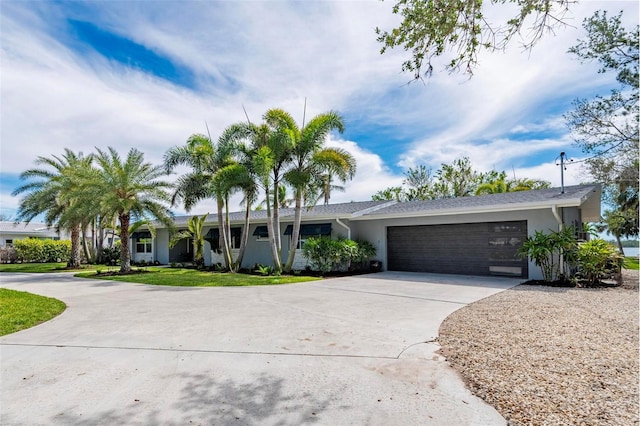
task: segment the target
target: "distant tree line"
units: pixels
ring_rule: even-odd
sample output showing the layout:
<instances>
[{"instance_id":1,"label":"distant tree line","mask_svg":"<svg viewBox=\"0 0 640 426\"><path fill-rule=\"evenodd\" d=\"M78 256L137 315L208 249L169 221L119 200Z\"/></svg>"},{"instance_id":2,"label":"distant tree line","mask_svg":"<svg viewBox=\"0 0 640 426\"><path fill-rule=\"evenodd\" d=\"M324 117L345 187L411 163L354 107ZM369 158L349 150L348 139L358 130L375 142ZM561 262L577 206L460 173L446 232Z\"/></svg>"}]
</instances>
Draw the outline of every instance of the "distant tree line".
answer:
<instances>
[{"instance_id":1,"label":"distant tree line","mask_svg":"<svg viewBox=\"0 0 640 426\"><path fill-rule=\"evenodd\" d=\"M404 171L404 179L401 186L391 187L381 190L372 196L372 200L392 200L403 201L428 200L510 192L549 188L552 184L548 181L525 178L508 178L506 171L479 172L473 168L468 158L464 157L449 164L442 164L440 168L434 172L432 168L422 165Z\"/></svg>"}]
</instances>

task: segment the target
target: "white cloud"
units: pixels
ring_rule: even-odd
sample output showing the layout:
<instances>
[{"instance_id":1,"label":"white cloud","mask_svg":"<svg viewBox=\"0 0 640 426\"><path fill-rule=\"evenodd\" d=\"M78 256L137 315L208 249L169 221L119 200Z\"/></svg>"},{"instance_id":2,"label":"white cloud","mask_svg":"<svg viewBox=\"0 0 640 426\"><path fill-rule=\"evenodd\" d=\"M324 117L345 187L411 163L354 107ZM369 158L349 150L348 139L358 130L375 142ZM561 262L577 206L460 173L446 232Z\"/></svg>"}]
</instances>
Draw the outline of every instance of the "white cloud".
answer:
<instances>
[{"instance_id":1,"label":"white cloud","mask_svg":"<svg viewBox=\"0 0 640 426\"><path fill-rule=\"evenodd\" d=\"M332 202L369 199L378 189L399 184L403 178L390 171L389 166L426 163L435 167L466 155L478 169L509 168L537 173L537 168L517 169L533 155L568 147L572 143L560 127L563 103L578 93L591 93L611 81L611 76L595 74L596 64L582 66L565 52L580 35L581 19L597 8L626 9L626 19L637 20L637 3L586 2L573 6L576 29L561 30L556 37L548 36L527 56L516 47L503 54L482 55L476 75L468 82L465 77L437 73L425 84L404 85L412 76L400 73L400 64L408 55L400 49L380 55L374 27L390 29L399 19L390 12L393 2L165 2L160 9L146 2L29 3L3 2L1 44L2 71L0 93L2 112L0 168L3 174L15 175L32 166L36 156L60 154L65 147L87 153L97 147L113 146L123 154L133 146L143 151L147 160L158 164L167 148L184 143L190 134L205 131L205 119L214 138L230 123L245 120L242 104L254 122L269 108L280 107L290 111L300 124L305 96L308 117L334 108L366 125L375 124L407 143L383 158L358 139L338 142L358 158L358 174L343 193L335 192ZM67 46L72 35L65 32L65 18L86 20L136 42L194 71L198 89L186 89L87 52L81 54ZM534 132L552 129L558 136L535 137ZM215 211L214 203L198 205L197 209ZM3 192L0 197L3 208L12 203ZM514 136L533 133L528 141Z\"/></svg>"},{"instance_id":2,"label":"white cloud","mask_svg":"<svg viewBox=\"0 0 640 426\"><path fill-rule=\"evenodd\" d=\"M356 142L337 139L330 139L326 145L329 147L338 147L346 150L356 159L357 165L356 175L352 180L343 185L345 188L345 192L335 192L331 194L331 203L370 200L373 194L388 187L401 185L403 177L393 174L384 163L381 157L374 153L362 148Z\"/></svg>"}]
</instances>

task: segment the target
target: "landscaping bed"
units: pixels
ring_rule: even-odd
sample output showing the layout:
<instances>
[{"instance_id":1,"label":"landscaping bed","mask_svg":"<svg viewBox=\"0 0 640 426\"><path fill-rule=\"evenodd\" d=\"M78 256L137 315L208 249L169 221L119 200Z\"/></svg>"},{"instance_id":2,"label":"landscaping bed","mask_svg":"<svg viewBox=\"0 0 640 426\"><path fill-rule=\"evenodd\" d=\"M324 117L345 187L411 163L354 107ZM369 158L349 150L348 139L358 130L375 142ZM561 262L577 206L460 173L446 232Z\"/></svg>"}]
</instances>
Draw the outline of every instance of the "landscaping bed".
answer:
<instances>
[{"instance_id":1,"label":"landscaping bed","mask_svg":"<svg viewBox=\"0 0 640 426\"><path fill-rule=\"evenodd\" d=\"M497 409L512 425L557 424L635 425L639 423L638 410L639 342L638 271L623 270L623 286L612 288L561 288L545 286L518 286L467 306L455 312L444 321L440 329L441 354L459 371L471 390Z\"/></svg>"},{"instance_id":2,"label":"landscaping bed","mask_svg":"<svg viewBox=\"0 0 640 426\"><path fill-rule=\"evenodd\" d=\"M203 271L192 268L149 267L141 270L134 269L132 273L120 274L116 269L99 273L92 272L75 274L78 277L158 285L191 287L248 286L286 284L316 280L321 279L316 277L287 275L273 276L266 276L238 273L226 273Z\"/></svg>"}]
</instances>

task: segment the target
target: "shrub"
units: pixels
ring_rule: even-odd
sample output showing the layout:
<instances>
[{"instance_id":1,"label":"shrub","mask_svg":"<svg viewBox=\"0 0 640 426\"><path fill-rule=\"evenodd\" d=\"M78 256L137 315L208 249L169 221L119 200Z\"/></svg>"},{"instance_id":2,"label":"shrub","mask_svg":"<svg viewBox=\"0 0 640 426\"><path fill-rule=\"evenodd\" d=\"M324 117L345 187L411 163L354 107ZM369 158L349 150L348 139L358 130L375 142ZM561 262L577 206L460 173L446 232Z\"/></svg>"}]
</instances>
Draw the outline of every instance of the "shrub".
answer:
<instances>
[{"instance_id":1,"label":"shrub","mask_svg":"<svg viewBox=\"0 0 640 426\"><path fill-rule=\"evenodd\" d=\"M548 234L541 231L536 231L533 237L527 237L518 251L523 258L527 256L542 270L543 280L549 282L559 278L563 275L561 259L564 255L565 260L570 263L575 263L575 255L577 247L577 242L573 228L569 227L559 231L550 231Z\"/></svg>"},{"instance_id":2,"label":"shrub","mask_svg":"<svg viewBox=\"0 0 640 426\"><path fill-rule=\"evenodd\" d=\"M120 246L118 245L113 247L106 247L102 249L102 260L104 264L109 265L116 266L119 262L121 253L120 252Z\"/></svg>"},{"instance_id":3,"label":"shrub","mask_svg":"<svg viewBox=\"0 0 640 426\"><path fill-rule=\"evenodd\" d=\"M256 265L256 270L260 275L265 276L269 276L271 275L278 276L281 274L271 266L258 265L260 264Z\"/></svg>"},{"instance_id":4,"label":"shrub","mask_svg":"<svg viewBox=\"0 0 640 426\"><path fill-rule=\"evenodd\" d=\"M602 279L610 275L620 272L623 257L620 255L615 247L609 243L601 239L592 239L592 240L579 244L577 251L577 258L580 275L586 280L588 285L595 285Z\"/></svg>"},{"instance_id":5,"label":"shrub","mask_svg":"<svg viewBox=\"0 0 640 426\"><path fill-rule=\"evenodd\" d=\"M0 263L13 263L17 261L17 253L14 247L13 247L7 246L9 247L0 247Z\"/></svg>"},{"instance_id":6,"label":"shrub","mask_svg":"<svg viewBox=\"0 0 640 426\"><path fill-rule=\"evenodd\" d=\"M366 261L376 253L375 247L370 243L365 241L355 241L348 239L343 239L333 240L328 237L321 237L319 238L310 238L306 240L302 250L303 256L309 260L313 269L322 273L326 273L338 270L344 270L345 266L350 269L357 268L361 268Z\"/></svg>"},{"instance_id":7,"label":"shrub","mask_svg":"<svg viewBox=\"0 0 640 426\"><path fill-rule=\"evenodd\" d=\"M50 262L56 262L70 259L71 243L69 240L62 240L58 241L52 240L43 240L31 238L15 240L14 245L17 260L24 262L37 262L41 263Z\"/></svg>"},{"instance_id":8,"label":"shrub","mask_svg":"<svg viewBox=\"0 0 640 426\"><path fill-rule=\"evenodd\" d=\"M343 257L343 244L338 240L333 240L328 237L322 237L318 238L310 238L306 240L302 250L303 250L303 256L310 261L313 269L322 273L327 273L333 271L337 263L338 265Z\"/></svg>"}]
</instances>

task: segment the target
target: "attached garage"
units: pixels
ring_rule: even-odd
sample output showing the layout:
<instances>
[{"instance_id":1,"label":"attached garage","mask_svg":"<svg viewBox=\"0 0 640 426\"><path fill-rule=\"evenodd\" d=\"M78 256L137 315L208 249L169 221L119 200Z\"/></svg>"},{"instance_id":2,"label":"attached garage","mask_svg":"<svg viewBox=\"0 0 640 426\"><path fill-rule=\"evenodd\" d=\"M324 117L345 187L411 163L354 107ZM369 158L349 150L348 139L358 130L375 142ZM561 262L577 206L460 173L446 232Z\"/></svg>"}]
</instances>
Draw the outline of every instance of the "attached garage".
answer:
<instances>
[{"instance_id":1,"label":"attached garage","mask_svg":"<svg viewBox=\"0 0 640 426\"><path fill-rule=\"evenodd\" d=\"M387 237L388 269L398 271L424 272L471 275L501 275L519 277L528 277L528 262L526 258L522 259L518 254L518 249L527 236L527 221L509 221L438 225L394 226L387 227Z\"/></svg>"}]
</instances>

